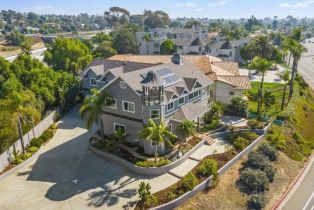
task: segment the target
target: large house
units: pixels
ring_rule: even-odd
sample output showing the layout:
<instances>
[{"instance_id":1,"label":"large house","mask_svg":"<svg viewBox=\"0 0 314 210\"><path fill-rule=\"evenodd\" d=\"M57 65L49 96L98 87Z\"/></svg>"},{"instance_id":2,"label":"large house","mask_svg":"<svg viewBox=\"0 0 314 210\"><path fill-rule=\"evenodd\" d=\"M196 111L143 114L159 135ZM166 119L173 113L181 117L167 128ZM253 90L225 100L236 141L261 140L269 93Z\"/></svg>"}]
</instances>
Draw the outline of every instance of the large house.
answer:
<instances>
[{"instance_id":1,"label":"large house","mask_svg":"<svg viewBox=\"0 0 314 210\"><path fill-rule=\"evenodd\" d=\"M176 133L176 129L179 124L186 119L199 123L206 112L209 111L212 100L218 100L227 103L235 96L241 96L243 89L250 88L250 82L247 77L238 75L238 66L207 55L191 56L183 56L176 54L172 56L166 56L156 55L152 56L134 55L116 55L105 60L101 59L94 60L81 74L82 84L82 88L87 96L92 88L108 92L113 98L111 105L103 108L103 112L101 116L100 125L103 129L103 134L109 136L120 128L124 131L129 142L139 142L144 148L146 153L150 154L154 154L155 142L143 141L138 140L138 131L151 119L158 122L163 119L172 132ZM159 151L164 151L164 145L159 145Z\"/></svg>"},{"instance_id":2,"label":"large house","mask_svg":"<svg viewBox=\"0 0 314 210\"><path fill-rule=\"evenodd\" d=\"M164 41L168 39L172 40L177 47L177 53L185 55L190 54L203 54L206 50L206 44L208 40L208 31L206 27L194 26L191 28L186 29L184 28L159 28L151 29L147 32L137 32L136 34L137 42L139 46L139 54L144 55L149 55L160 54L160 46Z\"/></svg>"}]
</instances>

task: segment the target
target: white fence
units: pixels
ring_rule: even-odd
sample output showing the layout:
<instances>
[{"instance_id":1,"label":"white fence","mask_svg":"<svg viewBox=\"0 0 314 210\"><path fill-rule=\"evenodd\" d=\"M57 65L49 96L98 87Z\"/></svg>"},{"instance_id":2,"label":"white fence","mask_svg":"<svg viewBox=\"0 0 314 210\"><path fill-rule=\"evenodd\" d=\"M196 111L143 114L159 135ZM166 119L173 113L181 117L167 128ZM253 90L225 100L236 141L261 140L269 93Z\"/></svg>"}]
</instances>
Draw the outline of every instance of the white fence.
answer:
<instances>
[{"instance_id":1,"label":"white fence","mask_svg":"<svg viewBox=\"0 0 314 210\"><path fill-rule=\"evenodd\" d=\"M32 139L39 136L54 123L54 118L56 111L53 111L47 116L39 123L36 126L23 136L24 143L25 147L27 147ZM13 157L14 146L17 152L22 152L22 148L20 139L18 139L12 146L0 155L0 172L4 170L10 163Z\"/></svg>"}]
</instances>

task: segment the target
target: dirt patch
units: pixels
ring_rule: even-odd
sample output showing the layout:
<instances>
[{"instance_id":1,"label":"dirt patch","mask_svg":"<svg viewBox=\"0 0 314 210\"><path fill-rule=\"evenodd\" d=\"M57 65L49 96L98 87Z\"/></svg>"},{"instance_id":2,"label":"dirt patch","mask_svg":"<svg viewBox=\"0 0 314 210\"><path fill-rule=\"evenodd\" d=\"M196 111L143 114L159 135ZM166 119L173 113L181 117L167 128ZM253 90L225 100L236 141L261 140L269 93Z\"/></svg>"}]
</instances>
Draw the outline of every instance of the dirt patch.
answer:
<instances>
[{"instance_id":1,"label":"dirt patch","mask_svg":"<svg viewBox=\"0 0 314 210\"><path fill-rule=\"evenodd\" d=\"M246 203L248 196L239 192L235 185L235 181L239 178L239 170L241 166L241 161L229 169L224 175L220 177L219 182L216 188L209 191L200 193L181 206L177 208L177 210L204 209L209 210L213 209L217 210L224 209L241 209L246 210ZM265 191L265 201L266 205L265 209L271 209L272 207L289 186L290 184L297 175L302 167L304 163L298 162L291 159L284 154L281 151L278 161L275 165L277 171L275 177L274 182L270 184L269 191Z\"/></svg>"},{"instance_id":2,"label":"dirt patch","mask_svg":"<svg viewBox=\"0 0 314 210\"><path fill-rule=\"evenodd\" d=\"M176 208L178 210L183 210L198 209L202 210L206 209L207 210L229 209L246 210L246 204L247 196L241 194L235 186L235 182L238 178L239 174L238 172L241 166L240 162L233 166L223 175L219 178L219 182L215 189L210 190L207 192L203 192L198 194L180 207Z\"/></svg>"},{"instance_id":3,"label":"dirt patch","mask_svg":"<svg viewBox=\"0 0 314 210\"><path fill-rule=\"evenodd\" d=\"M279 157L278 161L275 166L276 170L276 174L274 180L270 185L269 187L269 191L266 191L265 196L265 202L266 204L265 209L271 209L284 192L287 190L290 184L297 175L301 169L304 164L304 163L292 160L287 156L283 153L281 151Z\"/></svg>"}]
</instances>

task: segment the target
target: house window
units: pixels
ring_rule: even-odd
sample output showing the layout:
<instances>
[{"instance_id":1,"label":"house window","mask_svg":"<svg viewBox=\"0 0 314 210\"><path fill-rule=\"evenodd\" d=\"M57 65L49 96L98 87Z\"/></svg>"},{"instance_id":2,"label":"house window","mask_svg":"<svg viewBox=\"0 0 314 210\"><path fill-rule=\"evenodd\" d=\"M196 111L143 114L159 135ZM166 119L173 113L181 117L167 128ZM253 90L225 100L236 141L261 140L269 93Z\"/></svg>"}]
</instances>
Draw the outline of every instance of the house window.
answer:
<instances>
[{"instance_id":1,"label":"house window","mask_svg":"<svg viewBox=\"0 0 314 210\"><path fill-rule=\"evenodd\" d=\"M160 117L160 110L158 109L154 109L150 110L150 118L153 119L159 119Z\"/></svg>"},{"instance_id":2,"label":"house window","mask_svg":"<svg viewBox=\"0 0 314 210\"><path fill-rule=\"evenodd\" d=\"M185 100L184 97L181 97L178 101L179 106L180 105L184 104Z\"/></svg>"},{"instance_id":3,"label":"house window","mask_svg":"<svg viewBox=\"0 0 314 210\"><path fill-rule=\"evenodd\" d=\"M93 86L97 86L97 83L96 78L90 78L90 85Z\"/></svg>"},{"instance_id":4,"label":"house window","mask_svg":"<svg viewBox=\"0 0 314 210\"><path fill-rule=\"evenodd\" d=\"M234 95L234 91L231 91L230 90L229 95L233 96Z\"/></svg>"},{"instance_id":5,"label":"house window","mask_svg":"<svg viewBox=\"0 0 314 210\"><path fill-rule=\"evenodd\" d=\"M171 133L172 131L172 124L169 124L168 127L168 129Z\"/></svg>"},{"instance_id":6,"label":"house window","mask_svg":"<svg viewBox=\"0 0 314 210\"><path fill-rule=\"evenodd\" d=\"M189 100L193 99L194 98L193 93L190 93L189 96Z\"/></svg>"},{"instance_id":7,"label":"house window","mask_svg":"<svg viewBox=\"0 0 314 210\"><path fill-rule=\"evenodd\" d=\"M135 106L134 102L124 101L122 101L123 112L124 111L134 113L135 111Z\"/></svg>"},{"instance_id":8,"label":"house window","mask_svg":"<svg viewBox=\"0 0 314 210\"><path fill-rule=\"evenodd\" d=\"M125 135L126 133L126 127L127 126L123 125L117 123L114 123L114 132L118 132L116 131L121 130Z\"/></svg>"},{"instance_id":9,"label":"house window","mask_svg":"<svg viewBox=\"0 0 314 210\"><path fill-rule=\"evenodd\" d=\"M168 112L169 111L173 109L174 109L174 103L172 102L168 104L167 107Z\"/></svg>"},{"instance_id":10,"label":"house window","mask_svg":"<svg viewBox=\"0 0 314 210\"><path fill-rule=\"evenodd\" d=\"M111 108L116 109L117 107L116 99L110 98L111 99L106 99L105 104L106 102L106 106Z\"/></svg>"}]
</instances>

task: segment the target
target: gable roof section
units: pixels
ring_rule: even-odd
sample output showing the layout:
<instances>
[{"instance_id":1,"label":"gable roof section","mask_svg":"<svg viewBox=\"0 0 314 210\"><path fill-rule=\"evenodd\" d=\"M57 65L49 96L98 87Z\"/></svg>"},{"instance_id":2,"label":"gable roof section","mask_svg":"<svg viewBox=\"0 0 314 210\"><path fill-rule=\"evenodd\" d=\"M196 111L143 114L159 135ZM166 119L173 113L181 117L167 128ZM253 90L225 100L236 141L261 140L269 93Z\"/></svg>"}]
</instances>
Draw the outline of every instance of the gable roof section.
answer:
<instances>
[{"instance_id":1,"label":"gable roof section","mask_svg":"<svg viewBox=\"0 0 314 210\"><path fill-rule=\"evenodd\" d=\"M183 78L185 83L188 90L191 91L193 88L197 80L196 78Z\"/></svg>"},{"instance_id":2,"label":"gable roof section","mask_svg":"<svg viewBox=\"0 0 314 210\"><path fill-rule=\"evenodd\" d=\"M228 83L234 86L234 89L240 89L244 90L247 89L251 89L251 83L248 77L246 76L236 75L232 76L228 76L218 75L218 80L222 81L223 82Z\"/></svg>"},{"instance_id":3,"label":"gable roof section","mask_svg":"<svg viewBox=\"0 0 314 210\"><path fill-rule=\"evenodd\" d=\"M222 62L215 62L214 65L219 68L224 70L234 75L240 75L239 67L238 63L232 62L220 61Z\"/></svg>"},{"instance_id":4,"label":"gable roof section","mask_svg":"<svg viewBox=\"0 0 314 210\"><path fill-rule=\"evenodd\" d=\"M173 120L178 121L191 120L191 121L202 115L209 110L209 108L208 106L204 106L197 104L189 103L182 106L173 114L172 119Z\"/></svg>"},{"instance_id":5,"label":"gable roof section","mask_svg":"<svg viewBox=\"0 0 314 210\"><path fill-rule=\"evenodd\" d=\"M198 36L191 44L191 46L205 46L206 45Z\"/></svg>"}]
</instances>

